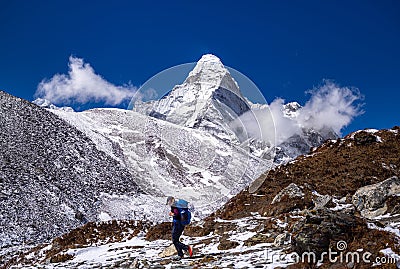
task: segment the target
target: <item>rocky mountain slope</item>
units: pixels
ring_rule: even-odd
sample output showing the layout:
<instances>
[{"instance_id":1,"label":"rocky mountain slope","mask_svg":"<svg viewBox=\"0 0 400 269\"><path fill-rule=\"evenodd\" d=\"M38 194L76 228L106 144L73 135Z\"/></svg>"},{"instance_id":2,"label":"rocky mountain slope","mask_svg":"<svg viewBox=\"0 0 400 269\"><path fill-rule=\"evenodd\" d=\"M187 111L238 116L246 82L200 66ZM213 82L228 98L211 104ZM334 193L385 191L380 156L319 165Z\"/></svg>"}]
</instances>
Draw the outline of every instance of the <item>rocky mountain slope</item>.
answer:
<instances>
[{"instance_id":1,"label":"rocky mountain slope","mask_svg":"<svg viewBox=\"0 0 400 269\"><path fill-rule=\"evenodd\" d=\"M98 149L94 143L85 135L55 115L27 101L12 96L1 91L0 98L0 246L5 247L14 245L36 243L53 238L88 221L96 221L104 201L102 197L106 195L126 194L134 197L142 193L131 173L117 161Z\"/></svg>"},{"instance_id":2,"label":"rocky mountain slope","mask_svg":"<svg viewBox=\"0 0 400 269\"><path fill-rule=\"evenodd\" d=\"M318 268L400 268L400 213L399 208L400 186L400 128L396 127L391 130L364 130L349 135L342 139L330 141L289 163L276 168L263 175L253 184L234 197L222 208L201 222L193 223L185 229L184 241L194 246L196 258L175 261L170 257L174 252L168 248L170 244L170 223L164 223L151 227L138 223L110 223L97 224L96 229L90 224L54 240L51 245L40 247L26 255L15 257L13 264L28 267L32 264L41 264L46 268L73 268L79 265L89 268L103 267L116 268ZM101 224L112 228L113 235L98 235L107 233L110 228L100 228ZM333 253L330 261L327 255L321 255L329 250ZM308 258L310 253L314 253L316 258ZM321 256L323 259L317 265L317 261Z\"/></svg>"},{"instance_id":3,"label":"rocky mountain slope","mask_svg":"<svg viewBox=\"0 0 400 269\"><path fill-rule=\"evenodd\" d=\"M387 252L396 258L397 266L399 266L400 213L399 209L400 185L400 129L396 127L391 130L368 130L356 132L341 139L329 141L311 151L308 155L300 156L295 160L270 171L258 179L250 186L228 202L225 206L209 219L210 225L220 218L228 220L249 217L255 213L269 218L284 221L285 229L270 227L264 230L264 234L285 234L291 240L287 250L300 254L309 251L319 254L335 247L338 242L346 242L346 252L362 250L372 253L371 261ZM369 268L372 264L361 262L360 268ZM385 264L382 268L396 268L396 265ZM330 268L330 263L325 260L323 268ZM336 262L338 266L347 265L342 262ZM302 264L298 268L310 266Z\"/></svg>"},{"instance_id":4,"label":"rocky mountain slope","mask_svg":"<svg viewBox=\"0 0 400 269\"><path fill-rule=\"evenodd\" d=\"M313 148L310 154L300 156L293 161L267 172L256 180L254 184L234 198L218 213L225 218L237 217L247 213L234 205L235 209L229 208L229 204L236 205L238 200L249 202L251 211L263 214L267 212L273 198L286 186L292 183L312 190L321 195L328 195L338 198L344 198L352 196L359 188L381 182L393 176L400 177L400 144L399 127L389 130L368 130L355 132L341 139L328 141L319 147ZM269 198L267 199L260 199L258 195Z\"/></svg>"}]
</instances>

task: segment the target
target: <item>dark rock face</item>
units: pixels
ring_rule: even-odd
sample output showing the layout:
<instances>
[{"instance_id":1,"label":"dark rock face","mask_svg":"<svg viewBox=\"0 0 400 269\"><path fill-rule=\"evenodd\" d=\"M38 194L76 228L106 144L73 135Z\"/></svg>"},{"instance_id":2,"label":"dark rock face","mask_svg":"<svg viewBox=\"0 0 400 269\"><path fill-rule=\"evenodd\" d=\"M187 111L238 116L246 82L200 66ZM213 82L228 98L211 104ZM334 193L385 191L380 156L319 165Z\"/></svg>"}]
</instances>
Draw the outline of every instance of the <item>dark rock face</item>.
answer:
<instances>
[{"instance_id":1,"label":"dark rock face","mask_svg":"<svg viewBox=\"0 0 400 269\"><path fill-rule=\"evenodd\" d=\"M98 214L97 210L102 193L115 194L135 194L140 191L130 173L116 161L97 148L88 137L53 114L31 103L4 93L0 91L0 246L6 246L31 242L35 243L48 240L88 221L95 221Z\"/></svg>"},{"instance_id":2,"label":"dark rock face","mask_svg":"<svg viewBox=\"0 0 400 269\"><path fill-rule=\"evenodd\" d=\"M318 268L354 268L352 267L346 267L350 263L355 261L350 259L340 259L350 253L359 253L363 254L362 250L371 254L369 261L374 260L378 257L382 257L381 250L389 246L396 251L398 251L398 240L394 234L374 229L369 229L366 222L362 219L350 213L333 211L325 208L320 210L312 211L305 213L305 218L295 223L291 228L292 238L290 251L294 251L303 259L301 263L290 266L287 268L317 268L316 263L322 260L322 264ZM365 260L361 259L357 263L357 268L371 268L371 263ZM396 264L392 264L382 268L396 268ZM315 254L315 260L313 255L309 257L307 253Z\"/></svg>"},{"instance_id":3,"label":"dark rock face","mask_svg":"<svg viewBox=\"0 0 400 269\"><path fill-rule=\"evenodd\" d=\"M248 104L239 96L230 90L222 87L220 87L213 93L212 97L216 100L223 104L228 104L230 109L232 109L236 115L241 115L246 112L250 110L250 108Z\"/></svg>"},{"instance_id":4,"label":"dark rock face","mask_svg":"<svg viewBox=\"0 0 400 269\"><path fill-rule=\"evenodd\" d=\"M347 238L352 238L354 232L354 228L359 225L367 226L360 220L351 215L335 212L330 212L329 210L323 209L324 210L319 210L313 213L308 213L304 220L298 222L293 229L294 235L292 239L292 247L294 251L301 255L302 253L310 251L314 252L318 257L323 252L327 252L329 247L337 247L331 242L337 242L341 240L346 241Z\"/></svg>"},{"instance_id":5,"label":"dark rock face","mask_svg":"<svg viewBox=\"0 0 400 269\"><path fill-rule=\"evenodd\" d=\"M373 143L377 142L377 137L372 134L364 131L358 132L360 133L355 134L354 138L356 145L369 145Z\"/></svg>"},{"instance_id":6,"label":"dark rock face","mask_svg":"<svg viewBox=\"0 0 400 269\"><path fill-rule=\"evenodd\" d=\"M281 144L279 144L276 150L276 154L274 160L274 162L279 164L283 163L287 160L293 159L298 156L303 155L309 153L311 148L320 146L325 141L331 139L337 139L339 138L337 134L330 130L323 130L317 131L310 129L303 129L301 135L298 134L294 135Z\"/></svg>"}]
</instances>

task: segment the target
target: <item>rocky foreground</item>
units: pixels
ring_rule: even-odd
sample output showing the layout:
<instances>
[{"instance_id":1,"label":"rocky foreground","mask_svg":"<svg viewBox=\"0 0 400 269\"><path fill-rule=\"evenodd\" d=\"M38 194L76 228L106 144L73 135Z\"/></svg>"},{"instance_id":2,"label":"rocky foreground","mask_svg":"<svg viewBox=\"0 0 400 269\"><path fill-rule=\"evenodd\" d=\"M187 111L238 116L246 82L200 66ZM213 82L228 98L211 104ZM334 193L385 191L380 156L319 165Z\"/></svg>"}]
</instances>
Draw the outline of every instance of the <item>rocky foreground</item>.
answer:
<instances>
[{"instance_id":1,"label":"rocky foreground","mask_svg":"<svg viewBox=\"0 0 400 269\"><path fill-rule=\"evenodd\" d=\"M396 127L391 130L368 130L356 132L342 139L328 141L321 146L312 150L309 155L299 157L294 161L270 171L258 179L253 184L233 198L222 208L201 222L191 224L185 231L184 242L194 245L195 257L175 262L173 249L167 249L170 245L170 223L164 223L153 226L142 222L116 221L101 223L89 223L55 240L50 244L40 246L15 256L5 266L13 268L31 267L39 268L218 268L333 268L400 268L400 135L400 128Z\"/></svg>"}]
</instances>

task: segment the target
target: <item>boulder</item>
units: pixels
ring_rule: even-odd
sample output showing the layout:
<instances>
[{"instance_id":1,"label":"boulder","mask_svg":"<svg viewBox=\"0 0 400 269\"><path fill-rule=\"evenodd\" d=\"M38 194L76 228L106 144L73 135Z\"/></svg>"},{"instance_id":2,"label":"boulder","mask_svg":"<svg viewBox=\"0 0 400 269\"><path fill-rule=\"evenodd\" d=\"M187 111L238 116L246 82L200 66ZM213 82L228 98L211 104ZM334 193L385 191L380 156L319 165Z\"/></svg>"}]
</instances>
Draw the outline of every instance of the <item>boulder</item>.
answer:
<instances>
[{"instance_id":1,"label":"boulder","mask_svg":"<svg viewBox=\"0 0 400 269\"><path fill-rule=\"evenodd\" d=\"M159 257L163 258L168 257L175 255L177 255L177 252L175 247L172 243L171 245L163 250L159 255Z\"/></svg>"},{"instance_id":2,"label":"boulder","mask_svg":"<svg viewBox=\"0 0 400 269\"><path fill-rule=\"evenodd\" d=\"M354 136L355 144L358 145L369 145L373 143L377 142L377 137L371 133L364 131L363 131L356 133Z\"/></svg>"},{"instance_id":3,"label":"boulder","mask_svg":"<svg viewBox=\"0 0 400 269\"><path fill-rule=\"evenodd\" d=\"M291 183L285 188L280 191L273 199L271 203L272 204L274 204L280 202L284 196L288 196L290 198L300 197L304 197L304 194L299 186L293 183Z\"/></svg>"},{"instance_id":4,"label":"boulder","mask_svg":"<svg viewBox=\"0 0 400 269\"><path fill-rule=\"evenodd\" d=\"M271 234L265 234L259 233L246 240L244 244L248 247L253 246L258 244L267 243L274 243L274 236Z\"/></svg>"},{"instance_id":5,"label":"boulder","mask_svg":"<svg viewBox=\"0 0 400 269\"><path fill-rule=\"evenodd\" d=\"M364 227L365 225L360 219L356 218L352 215L334 211L325 208L320 210L313 210L306 213L305 218L298 221L292 229L293 236L291 242L292 250L300 255L305 252L310 251L314 252L317 256L320 256L322 252L326 252L330 246L335 245L337 241L344 240L345 242L349 242L353 239L353 234L357 227Z\"/></svg>"},{"instance_id":6,"label":"boulder","mask_svg":"<svg viewBox=\"0 0 400 269\"><path fill-rule=\"evenodd\" d=\"M287 233L282 233L284 234L279 234L275 239L273 245L276 247L280 247L284 245L286 241L288 241L290 239L290 235Z\"/></svg>"},{"instance_id":7,"label":"boulder","mask_svg":"<svg viewBox=\"0 0 400 269\"><path fill-rule=\"evenodd\" d=\"M396 175L379 183L374 184L362 187L356 191L352 198L352 202L362 216L366 218L371 219L384 214L387 212L387 206L386 202L389 197L400 194L400 179Z\"/></svg>"},{"instance_id":8,"label":"boulder","mask_svg":"<svg viewBox=\"0 0 400 269\"><path fill-rule=\"evenodd\" d=\"M325 207L332 201L332 197L329 195L324 195L322 196L318 196L313 199L313 201L315 205L314 209L321 209Z\"/></svg>"}]
</instances>

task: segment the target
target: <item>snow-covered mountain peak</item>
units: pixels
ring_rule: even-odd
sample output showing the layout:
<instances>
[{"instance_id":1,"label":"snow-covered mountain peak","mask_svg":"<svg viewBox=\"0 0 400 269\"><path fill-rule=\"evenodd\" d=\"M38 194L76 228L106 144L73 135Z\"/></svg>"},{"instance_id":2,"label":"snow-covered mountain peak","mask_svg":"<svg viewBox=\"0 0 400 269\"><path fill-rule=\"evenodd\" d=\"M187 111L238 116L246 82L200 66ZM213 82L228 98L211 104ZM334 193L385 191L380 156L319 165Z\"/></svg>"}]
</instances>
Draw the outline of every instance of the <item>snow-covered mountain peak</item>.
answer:
<instances>
[{"instance_id":1,"label":"snow-covered mountain peak","mask_svg":"<svg viewBox=\"0 0 400 269\"><path fill-rule=\"evenodd\" d=\"M212 54L206 54L201 57L201 58L197 63L195 68L193 69L191 73L195 73L201 70L201 69L205 70L206 69L210 69L214 70L219 69L226 70L226 69L219 58L216 56Z\"/></svg>"},{"instance_id":2,"label":"snow-covered mountain peak","mask_svg":"<svg viewBox=\"0 0 400 269\"><path fill-rule=\"evenodd\" d=\"M238 85L231 75L226 67L222 63L219 58L211 54L205 54L197 63L195 67L189 74L183 83L174 87L169 93L159 100L137 104L134 109L135 111L168 121L182 126L199 129L206 130L220 138L232 141L236 139L234 134L229 128L227 124L238 116L249 110L250 106L241 93Z\"/></svg>"},{"instance_id":3,"label":"snow-covered mountain peak","mask_svg":"<svg viewBox=\"0 0 400 269\"><path fill-rule=\"evenodd\" d=\"M200 60L197 63L194 69L190 72L188 77L185 81L185 83L191 83L196 81L209 82L215 81L216 82L220 82L223 77L229 72L222 63L219 58L211 54L207 54L202 56Z\"/></svg>"},{"instance_id":4,"label":"snow-covered mountain peak","mask_svg":"<svg viewBox=\"0 0 400 269\"><path fill-rule=\"evenodd\" d=\"M211 62L220 63L222 66L222 63L220 59L216 56L212 54L206 54L201 57L201 58L198 62L198 63L205 62Z\"/></svg>"},{"instance_id":5,"label":"snow-covered mountain peak","mask_svg":"<svg viewBox=\"0 0 400 269\"><path fill-rule=\"evenodd\" d=\"M283 112L286 117L293 118L298 116L299 108L300 110L301 106L299 103L295 102L291 102L284 105L283 106Z\"/></svg>"},{"instance_id":6,"label":"snow-covered mountain peak","mask_svg":"<svg viewBox=\"0 0 400 269\"><path fill-rule=\"evenodd\" d=\"M256 156L264 156L264 152L269 152L271 145L270 141L258 141L251 130L255 126L260 126L260 121L256 118L263 113L257 111L264 110L269 118L269 106L265 104L252 104L241 92L238 85L227 68L223 64L219 58L211 54L207 54L202 56L183 83L176 86L159 100L137 103L133 109L134 111L173 123L182 126L204 131L226 142L244 147L252 152L257 152ZM286 105L282 102L279 113L285 117L284 121L296 130L291 136L279 141L277 149L277 163L281 163L291 159L301 154L306 154L310 148L320 145L325 139L333 139L338 136L328 130L319 131L299 125L297 121L302 108L298 102L291 102ZM249 149L244 141L252 141ZM282 128L283 133L288 131Z\"/></svg>"}]
</instances>

